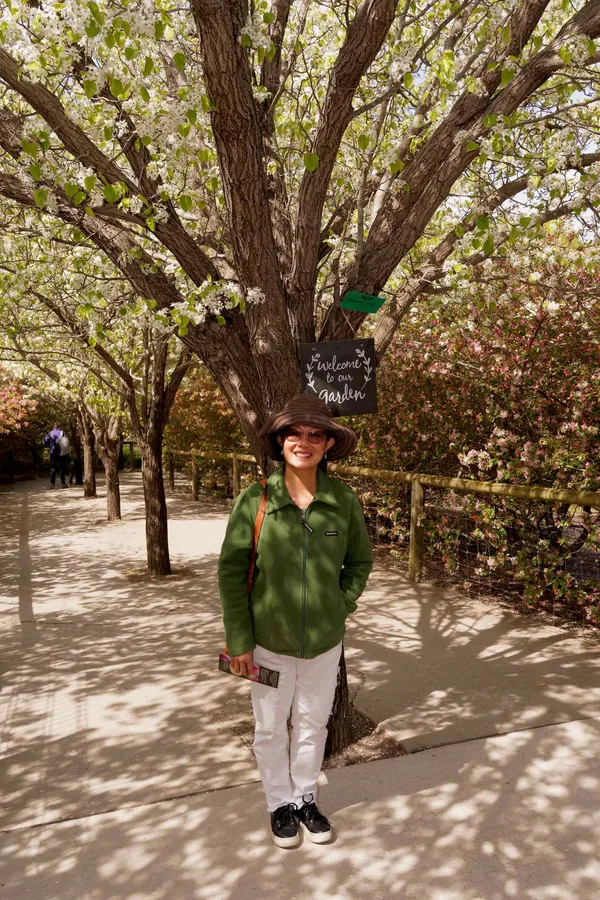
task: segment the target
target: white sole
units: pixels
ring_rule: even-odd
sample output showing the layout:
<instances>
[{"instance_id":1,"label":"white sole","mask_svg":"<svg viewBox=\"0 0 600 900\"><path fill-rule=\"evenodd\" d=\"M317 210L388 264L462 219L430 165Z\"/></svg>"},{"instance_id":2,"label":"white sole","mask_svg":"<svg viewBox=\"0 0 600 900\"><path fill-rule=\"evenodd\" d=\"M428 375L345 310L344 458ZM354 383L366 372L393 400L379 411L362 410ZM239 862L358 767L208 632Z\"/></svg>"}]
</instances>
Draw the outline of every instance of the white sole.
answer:
<instances>
[{"instance_id":1,"label":"white sole","mask_svg":"<svg viewBox=\"0 0 600 900\"><path fill-rule=\"evenodd\" d=\"M272 833L272 840L276 846L284 849L288 849L293 848L299 845L300 838L299 834L293 837L285 838L278 837Z\"/></svg>"},{"instance_id":2,"label":"white sole","mask_svg":"<svg viewBox=\"0 0 600 900\"><path fill-rule=\"evenodd\" d=\"M309 840L313 843L322 844L330 842L333 838L333 832L332 828L329 832L319 833L314 833L310 832L304 823L301 823L304 831Z\"/></svg>"}]
</instances>

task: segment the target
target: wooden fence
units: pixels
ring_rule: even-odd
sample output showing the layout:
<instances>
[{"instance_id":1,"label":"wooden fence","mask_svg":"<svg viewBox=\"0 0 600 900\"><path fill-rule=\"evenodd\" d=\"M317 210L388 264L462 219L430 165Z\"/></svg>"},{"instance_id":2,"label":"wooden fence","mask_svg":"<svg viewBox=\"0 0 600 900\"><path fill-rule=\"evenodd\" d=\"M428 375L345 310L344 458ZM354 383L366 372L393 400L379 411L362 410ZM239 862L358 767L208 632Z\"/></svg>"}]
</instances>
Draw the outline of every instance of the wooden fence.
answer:
<instances>
[{"instance_id":1,"label":"wooden fence","mask_svg":"<svg viewBox=\"0 0 600 900\"><path fill-rule=\"evenodd\" d=\"M537 500L562 503L584 507L600 508L600 492L591 492L490 482L372 468L330 463L327 470L341 475L365 477L385 481L411 484L409 563L408 578L415 582L421 574L424 559L423 520L426 487L443 488L465 493L511 497L528 500ZM191 457L192 491L194 500L198 500L198 473L196 458L200 458L215 461L231 460L233 473L233 494L235 499L240 491L240 462L256 463L255 456L233 453L221 453L205 452L193 449L188 451L167 451L166 464L170 489L174 490L175 456Z\"/></svg>"}]
</instances>

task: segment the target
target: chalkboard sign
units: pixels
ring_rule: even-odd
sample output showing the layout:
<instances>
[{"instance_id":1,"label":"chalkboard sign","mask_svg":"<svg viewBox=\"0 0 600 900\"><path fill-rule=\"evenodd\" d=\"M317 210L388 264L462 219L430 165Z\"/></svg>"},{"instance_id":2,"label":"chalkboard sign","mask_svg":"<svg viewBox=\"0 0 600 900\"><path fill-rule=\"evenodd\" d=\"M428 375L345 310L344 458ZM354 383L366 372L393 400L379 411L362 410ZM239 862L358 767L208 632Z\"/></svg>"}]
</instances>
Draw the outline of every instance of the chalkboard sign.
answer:
<instances>
[{"instance_id":1,"label":"chalkboard sign","mask_svg":"<svg viewBox=\"0 0 600 900\"><path fill-rule=\"evenodd\" d=\"M359 340L337 341L300 344L300 356L302 379L302 393L316 395L326 403L335 416L339 416L377 412L374 339L361 339Z\"/></svg>"}]
</instances>

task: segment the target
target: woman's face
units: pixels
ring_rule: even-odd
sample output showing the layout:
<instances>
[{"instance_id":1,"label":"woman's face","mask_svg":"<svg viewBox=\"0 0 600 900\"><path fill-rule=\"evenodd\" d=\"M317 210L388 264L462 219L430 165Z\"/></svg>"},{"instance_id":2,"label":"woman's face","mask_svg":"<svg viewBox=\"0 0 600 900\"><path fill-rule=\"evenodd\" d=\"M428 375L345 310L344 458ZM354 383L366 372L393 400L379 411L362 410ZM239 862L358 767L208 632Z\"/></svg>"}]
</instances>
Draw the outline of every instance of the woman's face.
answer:
<instances>
[{"instance_id":1,"label":"woman's face","mask_svg":"<svg viewBox=\"0 0 600 900\"><path fill-rule=\"evenodd\" d=\"M335 442L333 438L327 436L326 430L320 427L303 424L296 424L287 427L277 438L278 442L282 446L285 463L297 469L303 470L315 468L322 459L325 453Z\"/></svg>"}]
</instances>

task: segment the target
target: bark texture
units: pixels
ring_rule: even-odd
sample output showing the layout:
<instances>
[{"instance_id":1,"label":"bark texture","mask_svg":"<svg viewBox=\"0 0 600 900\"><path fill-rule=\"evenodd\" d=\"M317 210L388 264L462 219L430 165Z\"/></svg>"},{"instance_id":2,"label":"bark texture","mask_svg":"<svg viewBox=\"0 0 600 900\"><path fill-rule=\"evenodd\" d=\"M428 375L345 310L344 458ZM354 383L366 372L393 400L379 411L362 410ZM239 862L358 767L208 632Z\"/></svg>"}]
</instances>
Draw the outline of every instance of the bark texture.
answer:
<instances>
[{"instance_id":1,"label":"bark texture","mask_svg":"<svg viewBox=\"0 0 600 900\"><path fill-rule=\"evenodd\" d=\"M107 521L113 521L121 519L121 511L120 488L118 469L119 439L110 437L107 433L96 429L96 441L100 458L105 471L107 512Z\"/></svg>"},{"instance_id":2,"label":"bark texture","mask_svg":"<svg viewBox=\"0 0 600 900\"><path fill-rule=\"evenodd\" d=\"M93 425L90 417L84 407L79 406L77 411L78 427L83 453L83 476L84 498L94 498L97 496L94 458L95 448Z\"/></svg>"},{"instance_id":3,"label":"bark texture","mask_svg":"<svg viewBox=\"0 0 600 900\"><path fill-rule=\"evenodd\" d=\"M340 752L351 744L353 739L351 708L344 650L343 646L338 671L338 678L331 715L328 725L328 734L325 751L325 755L329 756Z\"/></svg>"},{"instance_id":4,"label":"bark texture","mask_svg":"<svg viewBox=\"0 0 600 900\"><path fill-rule=\"evenodd\" d=\"M146 542L148 573L155 577L163 577L171 574L171 570L168 541L167 507L165 494L162 465L162 440L141 444L142 466L142 476L144 493L146 520Z\"/></svg>"}]
</instances>

